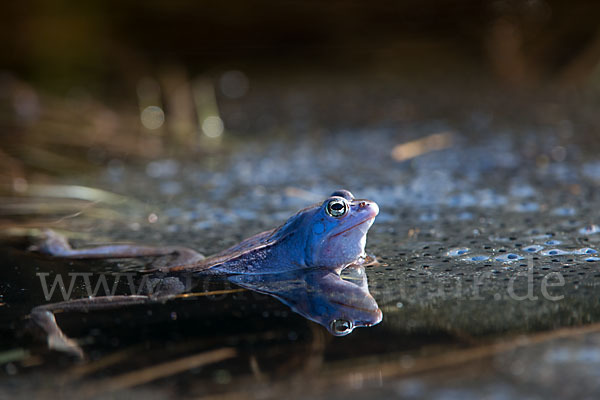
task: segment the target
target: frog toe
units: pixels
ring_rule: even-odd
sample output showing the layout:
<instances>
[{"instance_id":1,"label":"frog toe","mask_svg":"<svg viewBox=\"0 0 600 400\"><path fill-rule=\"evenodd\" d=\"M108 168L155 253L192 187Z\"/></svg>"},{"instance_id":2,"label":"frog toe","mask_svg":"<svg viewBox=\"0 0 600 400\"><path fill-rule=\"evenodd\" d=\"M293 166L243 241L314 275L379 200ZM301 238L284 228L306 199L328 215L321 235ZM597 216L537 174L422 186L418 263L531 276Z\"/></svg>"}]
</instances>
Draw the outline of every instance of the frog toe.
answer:
<instances>
[{"instance_id":1,"label":"frog toe","mask_svg":"<svg viewBox=\"0 0 600 400\"><path fill-rule=\"evenodd\" d=\"M53 230L49 229L45 229L43 232L43 237L41 241L36 245L30 247L30 250L54 256L63 256L69 254L72 250L67 238L64 235L60 234Z\"/></svg>"}]
</instances>

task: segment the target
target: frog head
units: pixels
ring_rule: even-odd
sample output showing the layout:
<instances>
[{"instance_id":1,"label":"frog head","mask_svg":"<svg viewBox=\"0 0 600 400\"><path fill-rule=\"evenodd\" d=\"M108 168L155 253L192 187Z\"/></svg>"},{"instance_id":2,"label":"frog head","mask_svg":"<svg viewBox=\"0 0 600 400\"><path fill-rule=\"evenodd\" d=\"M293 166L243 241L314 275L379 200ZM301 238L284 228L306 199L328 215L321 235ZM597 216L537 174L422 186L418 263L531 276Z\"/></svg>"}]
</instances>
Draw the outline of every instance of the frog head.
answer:
<instances>
[{"instance_id":1,"label":"frog head","mask_svg":"<svg viewBox=\"0 0 600 400\"><path fill-rule=\"evenodd\" d=\"M310 217L305 225L305 265L312 267L338 268L354 262L365 255L364 251L367 233L379 211L378 207L375 202L363 199L356 199L348 190L340 190L335 192L319 206L313 208Z\"/></svg>"}]
</instances>

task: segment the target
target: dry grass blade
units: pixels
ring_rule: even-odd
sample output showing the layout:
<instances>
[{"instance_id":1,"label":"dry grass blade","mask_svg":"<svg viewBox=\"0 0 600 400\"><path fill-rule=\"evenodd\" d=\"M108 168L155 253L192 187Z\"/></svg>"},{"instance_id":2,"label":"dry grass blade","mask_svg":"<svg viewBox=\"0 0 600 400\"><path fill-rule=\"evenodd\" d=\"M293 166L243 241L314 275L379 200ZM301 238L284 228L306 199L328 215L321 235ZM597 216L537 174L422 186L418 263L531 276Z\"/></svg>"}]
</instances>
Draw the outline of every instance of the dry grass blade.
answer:
<instances>
[{"instance_id":1,"label":"dry grass blade","mask_svg":"<svg viewBox=\"0 0 600 400\"><path fill-rule=\"evenodd\" d=\"M101 202L111 204L120 204L135 201L128 197L120 195L100 189L90 187L75 185L45 184L28 184L25 194L34 197L67 198L91 201L92 202Z\"/></svg>"},{"instance_id":2,"label":"dry grass blade","mask_svg":"<svg viewBox=\"0 0 600 400\"><path fill-rule=\"evenodd\" d=\"M150 367L109 378L82 387L78 398L85 398L95 396L101 393L117 391L139 385L170 376L195 368L219 362L236 356L236 350L232 348L223 348L206 352L156 365Z\"/></svg>"},{"instance_id":3,"label":"dry grass blade","mask_svg":"<svg viewBox=\"0 0 600 400\"><path fill-rule=\"evenodd\" d=\"M107 356L95 361L77 365L70 369L63 377L62 382L64 383L76 380L86 375L105 369L122 361L130 358L135 355L135 352L143 346L134 346Z\"/></svg>"},{"instance_id":4,"label":"dry grass blade","mask_svg":"<svg viewBox=\"0 0 600 400\"><path fill-rule=\"evenodd\" d=\"M0 365L2 365L11 362L20 361L26 358L30 355L28 350L21 348L14 349L8 350L0 353ZM5 303L0 303L1 306Z\"/></svg>"},{"instance_id":5,"label":"dry grass blade","mask_svg":"<svg viewBox=\"0 0 600 400\"><path fill-rule=\"evenodd\" d=\"M442 150L453 145L453 134L450 132L442 132L434 134L419 139L396 145L392 150L391 154L394 160L399 162L406 161L430 152Z\"/></svg>"}]
</instances>

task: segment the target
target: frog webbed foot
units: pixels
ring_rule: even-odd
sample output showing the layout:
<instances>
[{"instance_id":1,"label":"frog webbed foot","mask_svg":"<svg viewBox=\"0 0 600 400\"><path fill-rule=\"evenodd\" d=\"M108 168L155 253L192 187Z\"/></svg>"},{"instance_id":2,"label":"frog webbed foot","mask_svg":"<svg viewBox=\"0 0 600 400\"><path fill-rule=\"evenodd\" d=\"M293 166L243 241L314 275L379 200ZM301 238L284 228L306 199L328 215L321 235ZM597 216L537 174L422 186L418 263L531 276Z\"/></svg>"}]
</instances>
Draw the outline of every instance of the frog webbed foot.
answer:
<instances>
[{"instance_id":1,"label":"frog webbed foot","mask_svg":"<svg viewBox=\"0 0 600 400\"><path fill-rule=\"evenodd\" d=\"M41 240L37 243L29 247L29 251L37 251L41 253L50 255L55 256L66 256L70 254L73 250L68 241L68 240L64 235L60 234L53 230L49 229L45 229L43 232L43 236Z\"/></svg>"},{"instance_id":2,"label":"frog webbed foot","mask_svg":"<svg viewBox=\"0 0 600 400\"><path fill-rule=\"evenodd\" d=\"M50 349L68 353L76 356L81 359L85 358L82 348L72 339L67 336L60 328L57 323L54 312L67 312L71 311L80 312L87 312L99 310L104 310L117 309L121 307L133 305L146 304L157 300L148 296L140 295L117 295L115 296L108 296L84 298L71 300L43 305L36 307L32 310L30 315L31 319L37 326L43 330L46 335L48 345Z\"/></svg>"},{"instance_id":3,"label":"frog webbed foot","mask_svg":"<svg viewBox=\"0 0 600 400\"><path fill-rule=\"evenodd\" d=\"M47 336L47 342L49 349L67 353L75 356L81 360L85 358L82 348L74 340L67 337L57 324L54 314L52 312L44 310L35 310L31 313L31 317L35 323L43 329Z\"/></svg>"}]
</instances>

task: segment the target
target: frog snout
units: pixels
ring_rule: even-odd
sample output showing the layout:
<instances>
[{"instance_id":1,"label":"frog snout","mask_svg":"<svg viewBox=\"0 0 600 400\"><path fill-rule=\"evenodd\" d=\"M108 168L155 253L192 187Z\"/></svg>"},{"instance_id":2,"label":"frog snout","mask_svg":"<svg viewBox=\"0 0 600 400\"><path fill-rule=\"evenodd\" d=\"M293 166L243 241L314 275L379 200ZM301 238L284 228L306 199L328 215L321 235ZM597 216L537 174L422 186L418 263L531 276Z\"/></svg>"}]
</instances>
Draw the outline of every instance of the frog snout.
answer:
<instances>
[{"instance_id":1,"label":"frog snout","mask_svg":"<svg viewBox=\"0 0 600 400\"><path fill-rule=\"evenodd\" d=\"M374 202L364 201L360 201L358 205L358 209L361 211L366 211L374 217L378 215L379 211L379 209L378 205Z\"/></svg>"}]
</instances>

